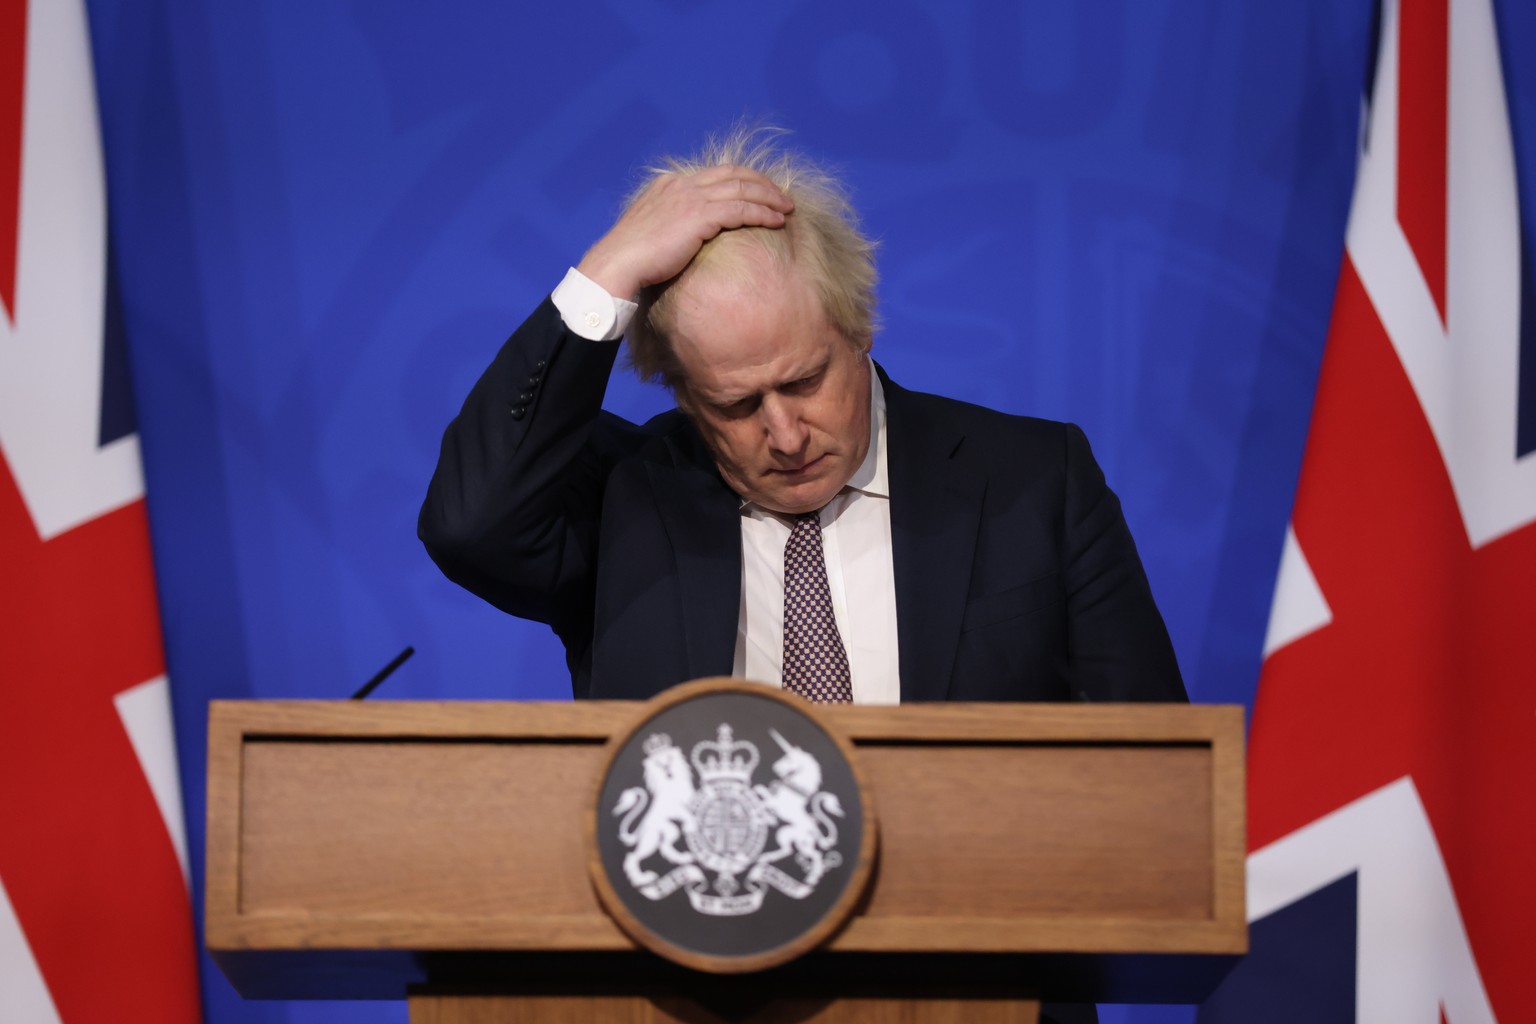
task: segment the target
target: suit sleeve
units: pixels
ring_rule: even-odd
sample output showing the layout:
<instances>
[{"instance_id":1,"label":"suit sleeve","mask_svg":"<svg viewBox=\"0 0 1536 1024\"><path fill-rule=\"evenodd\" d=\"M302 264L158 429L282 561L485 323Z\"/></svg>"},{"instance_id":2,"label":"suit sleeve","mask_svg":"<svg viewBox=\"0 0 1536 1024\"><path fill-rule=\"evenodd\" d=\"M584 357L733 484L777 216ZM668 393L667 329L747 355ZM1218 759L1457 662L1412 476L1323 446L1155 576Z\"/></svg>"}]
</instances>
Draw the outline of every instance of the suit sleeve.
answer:
<instances>
[{"instance_id":1,"label":"suit sleeve","mask_svg":"<svg viewBox=\"0 0 1536 1024\"><path fill-rule=\"evenodd\" d=\"M638 432L627 423L601 411L601 402L619 345L591 342L569 333L548 298L508 339L477 383L443 437L439 459L419 515L418 533L432 558L450 579L510 614L550 623L570 646L590 630L596 542L604 484L614 462L637 442Z\"/></svg>"},{"instance_id":2,"label":"suit sleeve","mask_svg":"<svg viewBox=\"0 0 1536 1024\"><path fill-rule=\"evenodd\" d=\"M1064 562L1068 611L1068 641L1072 696L1083 701L1188 701L1174 652L1117 497L1109 488L1081 429L1067 424L1065 444Z\"/></svg>"}]
</instances>

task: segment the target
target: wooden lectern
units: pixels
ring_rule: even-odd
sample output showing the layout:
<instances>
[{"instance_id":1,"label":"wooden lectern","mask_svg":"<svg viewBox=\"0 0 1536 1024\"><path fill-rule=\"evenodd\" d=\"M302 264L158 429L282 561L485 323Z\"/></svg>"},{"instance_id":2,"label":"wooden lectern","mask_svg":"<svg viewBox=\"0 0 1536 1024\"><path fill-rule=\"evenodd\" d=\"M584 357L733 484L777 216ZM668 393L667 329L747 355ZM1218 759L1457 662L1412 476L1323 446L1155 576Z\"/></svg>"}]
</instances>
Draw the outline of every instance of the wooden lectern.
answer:
<instances>
[{"instance_id":1,"label":"wooden lectern","mask_svg":"<svg viewBox=\"0 0 1536 1024\"><path fill-rule=\"evenodd\" d=\"M207 946L239 992L250 998L409 998L413 1024L535 1021L1034 1021L1038 1000L1189 1003L1204 997L1246 947L1242 709L1213 706L960 704L823 708L825 720L852 742L875 808L880 838L873 883L845 926L815 952L762 973L716 976L690 971L637 948L603 911L593 891L584 832L608 738L634 724L645 705L624 702L510 703L215 702L210 718L206 918Z\"/></svg>"}]
</instances>

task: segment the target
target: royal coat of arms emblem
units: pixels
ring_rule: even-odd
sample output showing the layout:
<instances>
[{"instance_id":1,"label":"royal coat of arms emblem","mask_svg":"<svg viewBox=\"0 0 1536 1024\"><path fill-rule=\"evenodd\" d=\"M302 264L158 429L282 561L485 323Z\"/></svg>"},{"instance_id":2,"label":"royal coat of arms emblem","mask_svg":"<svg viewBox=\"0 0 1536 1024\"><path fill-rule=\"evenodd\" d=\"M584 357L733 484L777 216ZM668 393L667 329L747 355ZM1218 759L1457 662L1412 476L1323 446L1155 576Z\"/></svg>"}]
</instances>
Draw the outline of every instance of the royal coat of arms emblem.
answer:
<instances>
[{"instance_id":1,"label":"royal coat of arms emblem","mask_svg":"<svg viewBox=\"0 0 1536 1024\"><path fill-rule=\"evenodd\" d=\"M771 765L771 781L753 784L761 757L756 743L737 739L730 723L719 723L715 738L694 743L688 755L665 732L650 733L643 742L642 785L624 789L610 813L619 818L618 839L626 849L622 872L632 887L649 900L662 900L682 890L695 911L717 917L746 915L758 911L771 890L802 901L814 891L824 876L841 865L838 820L846 816L837 794L822 789L823 773L819 760L772 728L767 731L780 750Z\"/></svg>"},{"instance_id":2,"label":"royal coat of arms emblem","mask_svg":"<svg viewBox=\"0 0 1536 1024\"><path fill-rule=\"evenodd\" d=\"M854 746L831 730L817 707L777 688L723 678L687 683L656 697L629 728L613 737L588 815L593 883L600 901L618 926L638 944L690 968L723 973L760 970L780 964L817 946L847 921L870 882L877 841L874 812L854 759Z\"/></svg>"}]
</instances>

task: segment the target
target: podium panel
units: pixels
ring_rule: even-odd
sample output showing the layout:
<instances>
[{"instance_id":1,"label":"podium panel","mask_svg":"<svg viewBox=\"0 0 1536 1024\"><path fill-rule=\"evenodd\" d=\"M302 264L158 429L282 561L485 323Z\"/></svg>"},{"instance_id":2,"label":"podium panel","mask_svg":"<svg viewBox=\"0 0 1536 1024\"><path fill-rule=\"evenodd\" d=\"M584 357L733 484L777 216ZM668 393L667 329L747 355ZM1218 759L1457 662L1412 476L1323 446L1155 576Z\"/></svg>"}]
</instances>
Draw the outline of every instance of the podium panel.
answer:
<instances>
[{"instance_id":1,"label":"podium panel","mask_svg":"<svg viewBox=\"0 0 1536 1024\"><path fill-rule=\"evenodd\" d=\"M206 938L212 954L241 993L259 998L416 998L413 1020L433 1020L448 995L616 998L732 1000L755 984L812 1000L1070 999L1112 1001L1197 1001L1245 949L1242 709L1210 706L959 704L818 709L854 749L878 822L881 843L869 891L845 925L816 951L766 973L714 982L638 949L605 913L592 888L584 829L609 739L632 727L647 705L624 702L498 703L217 702L211 708Z\"/></svg>"}]
</instances>

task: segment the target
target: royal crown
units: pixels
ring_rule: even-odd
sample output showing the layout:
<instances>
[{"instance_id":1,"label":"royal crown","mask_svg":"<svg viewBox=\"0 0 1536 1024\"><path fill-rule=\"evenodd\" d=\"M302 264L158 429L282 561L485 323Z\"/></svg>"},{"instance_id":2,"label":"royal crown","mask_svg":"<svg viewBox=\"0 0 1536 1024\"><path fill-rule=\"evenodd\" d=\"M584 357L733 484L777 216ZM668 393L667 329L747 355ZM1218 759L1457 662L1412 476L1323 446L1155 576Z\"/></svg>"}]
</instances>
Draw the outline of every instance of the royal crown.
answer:
<instances>
[{"instance_id":1,"label":"royal crown","mask_svg":"<svg viewBox=\"0 0 1536 1024\"><path fill-rule=\"evenodd\" d=\"M759 761L759 754L754 744L747 741L734 741L731 726L722 723L718 728L716 741L702 741L694 745L691 755L691 759L702 780L725 779L738 780L744 783L750 782L751 776Z\"/></svg>"}]
</instances>

